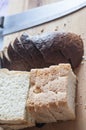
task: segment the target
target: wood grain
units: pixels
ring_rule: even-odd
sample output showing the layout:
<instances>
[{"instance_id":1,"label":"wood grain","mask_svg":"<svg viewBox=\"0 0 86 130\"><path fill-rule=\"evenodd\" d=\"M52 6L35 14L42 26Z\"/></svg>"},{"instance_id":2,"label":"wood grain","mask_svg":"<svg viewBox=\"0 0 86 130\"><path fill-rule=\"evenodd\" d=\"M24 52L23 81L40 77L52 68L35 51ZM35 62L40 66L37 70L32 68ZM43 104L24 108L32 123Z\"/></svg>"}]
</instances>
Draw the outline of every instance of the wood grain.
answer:
<instances>
[{"instance_id":1,"label":"wood grain","mask_svg":"<svg viewBox=\"0 0 86 130\"><path fill-rule=\"evenodd\" d=\"M32 1L29 0L28 7L30 8L28 9L40 6L47 4L48 4L59 1L60 0L30 0Z\"/></svg>"},{"instance_id":2,"label":"wood grain","mask_svg":"<svg viewBox=\"0 0 86 130\"><path fill-rule=\"evenodd\" d=\"M86 61L82 61L84 62L75 70L77 75L78 81L76 101L77 105L76 106L76 113L77 117L75 121L69 121L58 123L53 123L45 125L41 130L76 130L86 130ZM80 35L82 38L84 42L84 55L86 55L86 8L85 8L78 11L77 12L62 18L48 23L46 24L41 25L31 29L25 30L29 35L34 35L39 34L39 35L44 32L61 31L69 32L73 32ZM21 0L20 4L18 1L19 0L10 0L9 13L10 14L12 14L24 11L28 9L29 9L46 4L58 1L56 0ZM7 46L11 40L12 41L17 36L18 36L24 32L25 31L17 33L5 37L4 42L4 46ZM33 127L35 128L29 128L25 130L40 130L40 129ZM44 30L42 33L41 30Z\"/></svg>"},{"instance_id":3,"label":"wood grain","mask_svg":"<svg viewBox=\"0 0 86 130\"><path fill-rule=\"evenodd\" d=\"M13 14L22 12L28 9L29 9L40 6L51 3L60 1L62 0L21 0L20 4L18 1L19 0L9 0L9 4L10 2L9 7L9 13L10 15Z\"/></svg>"}]
</instances>

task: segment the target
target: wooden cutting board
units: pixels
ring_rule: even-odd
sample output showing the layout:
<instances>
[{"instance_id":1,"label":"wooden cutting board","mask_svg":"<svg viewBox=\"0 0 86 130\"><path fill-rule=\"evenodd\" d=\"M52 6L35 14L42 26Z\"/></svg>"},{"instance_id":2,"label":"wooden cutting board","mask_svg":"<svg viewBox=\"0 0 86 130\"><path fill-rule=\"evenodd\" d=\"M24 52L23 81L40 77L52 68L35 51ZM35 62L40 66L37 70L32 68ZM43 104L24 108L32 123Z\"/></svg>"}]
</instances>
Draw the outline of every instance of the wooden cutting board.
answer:
<instances>
[{"instance_id":1,"label":"wooden cutting board","mask_svg":"<svg viewBox=\"0 0 86 130\"><path fill-rule=\"evenodd\" d=\"M78 81L77 89L76 94L76 120L72 121L61 122L59 123L46 124L41 130L64 130L86 130L86 61L84 60L81 64L75 71L77 75ZM27 32L28 34L33 35L39 34L46 32L58 31L73 32L80 35L82 37L84 44L84 55L86 55L86 8L85 8L83 9L82 9L77 12L62 18L58 20L53 21L48 23L31 29L23 31L23 32ZM24 11L30 8L35 8L33 7L39 6L50 3L60 1L58 0L21 0L19 4L19 1L17 0L9 0L10 3L9 8L9 14L12 14ZM22 32L18 32L20 33L13 34L5 37L4 40L4 46L7 46L11 40L15 39L16 36L18 36L23 33ZM33 128L27 128L27 130L40 130L40 129L35 127Z\"/></svg>"}]
</instances>

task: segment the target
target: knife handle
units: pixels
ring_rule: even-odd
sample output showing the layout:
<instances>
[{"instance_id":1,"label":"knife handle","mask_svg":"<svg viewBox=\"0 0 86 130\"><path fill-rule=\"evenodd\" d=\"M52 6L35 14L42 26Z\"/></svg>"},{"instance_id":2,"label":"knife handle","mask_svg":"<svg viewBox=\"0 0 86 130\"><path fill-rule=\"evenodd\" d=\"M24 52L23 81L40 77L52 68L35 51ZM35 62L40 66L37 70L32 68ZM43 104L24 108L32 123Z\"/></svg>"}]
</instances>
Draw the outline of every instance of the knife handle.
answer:
<instances>
[{"instance_id":1,"label":"knife handle","mask_svg":"<svg viewBox=\"0 0 86 130\"><path fill-rule=\"evenodd\" d=\"M0 28L3 28L4 26L4 16L0 17Z\"/></svg>"}]
</instances>

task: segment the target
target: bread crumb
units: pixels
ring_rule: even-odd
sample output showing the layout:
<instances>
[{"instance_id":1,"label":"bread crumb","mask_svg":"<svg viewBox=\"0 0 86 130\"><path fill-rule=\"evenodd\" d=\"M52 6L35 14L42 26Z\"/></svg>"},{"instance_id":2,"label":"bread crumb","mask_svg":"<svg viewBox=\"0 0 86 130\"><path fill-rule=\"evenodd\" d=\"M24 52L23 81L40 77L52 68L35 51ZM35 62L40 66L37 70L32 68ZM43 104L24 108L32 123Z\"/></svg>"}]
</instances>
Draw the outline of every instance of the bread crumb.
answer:
<instances>
[{"instance_id":1,"label":"bread crumb","mask_svg":"<svg viewBox=\"0 0 86 130\"><path fill-rule=\"evenodd\" d=\"M42 29L41 32L42 34L44 31L44 29Z\"/></svg>"},{"instance_id":2,"label":"bread crumb","mask_svg":"<svg viewBox=\"0 0 86 130\"><path fill-rule=\"evenodd\" d=\"M64 28L66 25L66 23L64 23Z\"/></svg>"},{"instance_id":3,"label":"bread crumb","mask_svg":"<svg viewBox=\"0 0 86 130\"><path fill-rule=\"evenodd\" d=\"M57 27L55 30L56 31L58 31Z\"/></svg>"}]
</instances>

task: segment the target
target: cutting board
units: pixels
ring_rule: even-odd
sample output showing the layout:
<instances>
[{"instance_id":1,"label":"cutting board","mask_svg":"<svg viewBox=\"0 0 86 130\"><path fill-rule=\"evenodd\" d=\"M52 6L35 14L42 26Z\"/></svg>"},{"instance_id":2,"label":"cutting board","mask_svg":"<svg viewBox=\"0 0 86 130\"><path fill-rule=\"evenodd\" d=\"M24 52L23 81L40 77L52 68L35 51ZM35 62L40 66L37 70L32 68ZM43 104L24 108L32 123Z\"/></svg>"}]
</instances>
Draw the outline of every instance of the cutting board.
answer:
<instances>
[{"instance_id":1,"label":"cutting board","mask_svg":"<svg viewBox=\"0 0 86 130\"><path fill-rule=\"evenodd\" d=\"M86 130L86 62L85 59L75 71L76 75L77 75L78 83L76 90L76 119L73 121L67 121L58 123L54 123L46 124L43 128L42 126L41 130L63 130ZM36 34L40 35L42 33L46 32L59 31L72 32L77 34L81 36L83 40L84 44L84 55L86 55L86 8L82 9L77 12L73 13L72 14L62 18L46 24L44 24L28 30L24 30L23 32L26 32L30 35L36 35ZM37 6L39 6L50 3L58 1L59 0L21 0L20 2L20 4L18 0L9 0L10 3L9 8L9 14L12 14L24 11L28 9L33 8ZM22 32L18 32L20 33L13 34L5 37L4 40L4 46L7 46L11 40L12 41L17 36L21 35L22 33ZM40 130L39 128L34 127L32 128L28 128L25 130Z\"/></svg>"}]
</instances>

